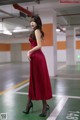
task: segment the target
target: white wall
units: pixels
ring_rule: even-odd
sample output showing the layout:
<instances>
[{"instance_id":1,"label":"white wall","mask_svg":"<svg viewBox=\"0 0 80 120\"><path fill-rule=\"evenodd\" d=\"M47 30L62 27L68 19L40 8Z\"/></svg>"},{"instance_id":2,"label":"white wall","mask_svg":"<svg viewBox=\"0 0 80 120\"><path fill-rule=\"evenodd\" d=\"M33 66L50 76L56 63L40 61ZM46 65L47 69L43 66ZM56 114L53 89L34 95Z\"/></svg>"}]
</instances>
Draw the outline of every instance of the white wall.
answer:
<instances>
[{"instance_id":1,"label":"white wall","mask_svg":"<svg viewBox=\"0 0 80 120\"><path fill-rule=\"evenodd\" d=\"M66 50L57 50L57 62L65 62L66 60Z\"/></svg>"},{"instance_id":2,"label":"white wall","mask_svg":"<svg viewBox=\"0 0 80 120\"><path fill-rule=\"evenodd\" d=\"M22 51L22 62L29 62L27 56L27 51Z\"/></svg>"},{"instance_id":3,"label":"white wall","mask_svg":"<svg viewBox=\"0 0 80 120\"><path fill-rule=\"evenodd\" d=\"M19 43L15 44L11 44L11 62L21 62L22 61L22 57L21 44Z\"/></svg>"},{"instance_id":4,"label":"white wall","mask_svg":"<svg viewBox=\"0 0 80 120\"><path fill-rule=\"evenodd\" d=\"M11 61L11 52L0 52L0 63L12 62Z\"/></svg>"}]
</instances>

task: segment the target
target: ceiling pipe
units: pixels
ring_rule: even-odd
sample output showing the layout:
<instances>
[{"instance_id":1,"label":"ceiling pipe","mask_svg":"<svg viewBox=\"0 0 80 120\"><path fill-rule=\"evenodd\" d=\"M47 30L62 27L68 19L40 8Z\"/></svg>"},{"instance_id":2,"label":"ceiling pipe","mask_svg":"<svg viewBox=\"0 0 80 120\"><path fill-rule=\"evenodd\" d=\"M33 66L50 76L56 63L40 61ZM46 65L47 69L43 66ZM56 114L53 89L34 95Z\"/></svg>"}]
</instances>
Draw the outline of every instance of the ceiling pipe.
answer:
<instances>
[{"instance_id":1,"label":"ceiling pipe","mask_svg":"<svg viewBox=\"0 0 80 120\"><path fill-rule=\"evenodd\" d=\"M40 4L40 0L35 0L36 3Z\"/></svg>"},{"instance_id":2,"label":"ceiling pipe","mask_svg":"<svg viewBox=\"0 0 80 120\"><path fill-rule=\"evenodd\" d=\"M7 12L0 9L0 13L1 12L8 15L13 17L14 15L11 14Z\"/></svg>"},{"instance_id":3,"label":"ceiling pipe","mask_svg":"<svg viewBox=\"0 0 80 120\"><path fill-rule=\"evenodd\" d=\"M17 4L13 4L13 6L16 10L17 9L26 14L30 17L34 16L33 15L33 13L26 9Z\"/></svg>"},{"instance_id":4,"label":"ceiling pipe","mask_svg":"<svg viewBox=\"0 0 80 120\"><path fill-rule=\"evenodd\" d=\"M5 5L14 4L27 2L34 2L34 0L0 0L0 5Z\"/></svg>"},{"instance_id":5,"label":"ceiling pipe","mask_svg":"<svg viewBox=\"0 0 80 120\"><path fill-rule=\"evenodd\" d=\"M1 12L5 14L10 16L5 17L1 17L1 22L2 20L3 19L7 19L14 18L18 18L23 19L19 17L9 13L0 9L0 13Z\"/></svg>"},{"instance_id":6,"label":"ceiling pipe","mask_svg":"<svg viewBox=\"0 0 80 120\"><path fill-rule=\"evenodd\" d=\"M76 16L80 15L80 13L77 13L73 14L69 14L57 15L57 17L66 16Z\"/></svg>"}]
</instances>

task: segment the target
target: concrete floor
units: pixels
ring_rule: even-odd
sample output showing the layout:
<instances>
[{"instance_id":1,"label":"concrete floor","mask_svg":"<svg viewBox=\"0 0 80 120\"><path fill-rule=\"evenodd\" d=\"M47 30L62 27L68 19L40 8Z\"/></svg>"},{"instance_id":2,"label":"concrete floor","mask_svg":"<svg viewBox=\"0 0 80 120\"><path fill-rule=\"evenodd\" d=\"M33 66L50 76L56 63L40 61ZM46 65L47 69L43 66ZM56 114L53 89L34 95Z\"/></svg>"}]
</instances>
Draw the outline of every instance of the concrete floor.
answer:
<instances>
[{"instance_id":1,"label":"concrete floor","mask_svg":"<svg viewBox=\"0 0 80 120\"><path fill-rule=\"evenodd\" d=\"M33 113L31 110L30 114L26 115L22 113L22 110L25 109L26 104L27 100L28 91L29 79L29 63L13 63L9 64L0 64L0 120L5 120L5 119L7 115L7 120L80 120L80 73L80 64L78 64L75 66L66 66L65 63L58 63L58 76L53 78L51 78L51 82L53 94L53 98L48 101L47 101L50 106L50 110L47 112L47 116L44 118L39 117L40 112L41 114L42 106L41 101L33 101Z\"/></svg>"}]
</instances>

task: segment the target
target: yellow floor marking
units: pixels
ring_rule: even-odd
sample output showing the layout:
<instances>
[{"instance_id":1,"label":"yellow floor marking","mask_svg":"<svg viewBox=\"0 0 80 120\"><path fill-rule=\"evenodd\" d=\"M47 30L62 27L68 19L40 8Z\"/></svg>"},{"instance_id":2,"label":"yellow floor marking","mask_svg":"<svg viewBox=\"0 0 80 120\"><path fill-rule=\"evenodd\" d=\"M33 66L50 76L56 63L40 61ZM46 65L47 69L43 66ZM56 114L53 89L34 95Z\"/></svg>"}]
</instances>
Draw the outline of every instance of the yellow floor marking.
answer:
<instances>
[{"instance_id":1,"label":"yellow floor marking","mask_svg":"<svg viewBox=\"0 0 80 120\"><path fill-rule=\"evenodd\" d=\"M10 88L1 92L0 91L0 95L4 94L9 91L15 88L17 88L26 83L30 81L28 80L26 80L22 82L13 86Z\"/></svg>"}]
</instances>

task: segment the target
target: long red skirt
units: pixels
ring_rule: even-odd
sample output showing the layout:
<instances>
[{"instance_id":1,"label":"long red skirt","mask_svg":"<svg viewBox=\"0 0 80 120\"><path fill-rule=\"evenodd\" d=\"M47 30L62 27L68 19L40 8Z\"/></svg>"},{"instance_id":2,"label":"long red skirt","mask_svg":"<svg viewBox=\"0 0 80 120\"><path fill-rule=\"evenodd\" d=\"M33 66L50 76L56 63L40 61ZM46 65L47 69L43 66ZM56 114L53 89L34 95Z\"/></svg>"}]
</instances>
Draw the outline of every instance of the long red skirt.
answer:
<instances>
[{"instance_id":1,"label":"long red skirt","mask_svg":"<svg viewBox=\"0 0 80 120\"><path fill-rule=\"evenodd\" d=\"M42 51L40 49L32 53L30 57L31 57L30 66L30 77L29 92L29 98L33 100L46 100L52 98L52 92L51 87L50 80L49 76L46 62L45 57Z\"/></svg>"}]
</instances>

